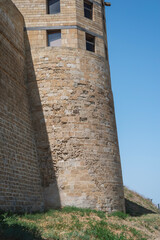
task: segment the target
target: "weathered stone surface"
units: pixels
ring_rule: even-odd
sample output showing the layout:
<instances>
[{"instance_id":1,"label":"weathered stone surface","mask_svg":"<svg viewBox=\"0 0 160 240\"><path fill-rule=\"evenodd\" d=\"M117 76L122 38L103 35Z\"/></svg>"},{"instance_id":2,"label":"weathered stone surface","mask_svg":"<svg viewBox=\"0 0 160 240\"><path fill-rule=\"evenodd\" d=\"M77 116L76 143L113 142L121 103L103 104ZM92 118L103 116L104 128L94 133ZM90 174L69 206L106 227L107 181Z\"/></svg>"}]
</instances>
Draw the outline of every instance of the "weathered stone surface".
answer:
<instances>
[{"instance_id":1,"label":"weathered stone surface","mask_svg":"<svg viewBox=\"0 0 160 240\"><path fill-rule=\"evenodd\" d=\"M43 201L40 174L38 160L30 114L26 87L24 83L25 79L25 62L24 39L23 34L24 22L23 18L11 1L6 0L4 1L0 0L0 209L18 211L34 211L43 209Z\"/></svg>"},{"instance_id":2,"label":"weathered stone surface","mask_svg":"<svg viewBox=\"0 0 160 240\"><path fill-rule=\"evenodd\" d=\"M93 5L93 21L84 17L83 6L83 0L67 0L61 1L61 13L52 15L46 14L46 0L37 0L12 0L16 5L24 16L26 27L30 27L25 33L25 46L27 78L26 78L28 93L38 155L38 161L40 165L41 178L44 194L44 202L46 208L69 205L73 205L79 207L87 207L104 210L109 212L115 210L124 211L124 201L122 177L119 152L115 119L113 99L110 81L110 74L107 53L107 40L105 27L105 23L103 19L104 10L101 0L96 0ZM47 47L47 32L42 27L60 27L64 26L68 29L61 29L62 43L62 47ZM95 35L95 52L86 51L85 33L89 31ZM12 61L10 61L11 68L16 79L22 79L22 75L21 71L15 73ZM17 65L21 67L22 60L17 61ZM24 48L23 44L17 44L22 48L24 53ZM33 27L40 27L40 29L33 29ZM7 61L4 56L3 62ZM69 26L73 25L74 29Z\"/></svg>"},{"instance_id":3,"label":"weathered stone surface","mask_svg":"<svg viewBox=\"0 0 160 240\"><path fill-rule=\"evenodd\" d=\"M80 207L90 207L109 211L117 209L123 209L123 196L121 171L118 146L112 95L110 87L109 73L106 69L106 64L104 60L101 56L83 50L64 47L62 48L41 48L37 53L37 49L32 49L32 54L35 73L35 81L32 77L32 73L28 75L29 96L32 102L31 106L33 115L34 126L37 130L37 146L40 152L40 158L42 174L44 178L45 197L47 206L54 206L54 193L52 196L52 189L54 192L55 176L50 169L50 165L47 166L48 162L42 157L45 155L51 156L54 170L59 190L61 205L74 205ZM44 118L49 141L50 148L46 150L41 148L42 142L46 142L43 138L43 130L40 112L36 112L40 102L35 94L38 88L40 96ZM31 69L29 62L27 67ZM43 60L47 57L47 61Z\"/></svg>"}]
</instances>

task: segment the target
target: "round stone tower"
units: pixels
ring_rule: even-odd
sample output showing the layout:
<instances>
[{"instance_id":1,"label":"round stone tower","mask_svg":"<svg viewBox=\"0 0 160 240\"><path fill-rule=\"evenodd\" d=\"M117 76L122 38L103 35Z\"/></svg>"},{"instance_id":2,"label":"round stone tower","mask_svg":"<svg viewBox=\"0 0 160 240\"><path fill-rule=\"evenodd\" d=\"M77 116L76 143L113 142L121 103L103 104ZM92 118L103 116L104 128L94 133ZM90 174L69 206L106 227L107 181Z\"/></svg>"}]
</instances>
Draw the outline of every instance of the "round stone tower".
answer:
<instances>
[{"instance_id":1,"label":"round stone tower","mask_svg":"<svg viewBox=\"0 0 160 240\"><path fill-rule=\"evenodd\" d=\"M26 26L25 29L26 63L28 75L27 79L28 91L39 159L46 208L51 208L68 205L72 206L93 208L110 212L115 210L124 211L124 203L123 186L115 117L113 100L110 79L105 19L105 5L104 0L24 0L12 0L16 5L24 16Z\"/></svg>"}]
</instances>

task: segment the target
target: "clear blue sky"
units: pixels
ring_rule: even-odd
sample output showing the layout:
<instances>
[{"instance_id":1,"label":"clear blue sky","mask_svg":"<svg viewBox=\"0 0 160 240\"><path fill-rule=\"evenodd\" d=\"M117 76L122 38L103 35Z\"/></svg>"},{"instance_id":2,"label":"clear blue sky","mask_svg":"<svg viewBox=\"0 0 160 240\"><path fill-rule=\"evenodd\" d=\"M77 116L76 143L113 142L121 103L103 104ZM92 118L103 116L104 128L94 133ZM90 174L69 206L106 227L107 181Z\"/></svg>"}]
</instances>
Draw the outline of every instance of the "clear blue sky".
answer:
<instances>
[{"instance_id":1,"label":"clear blue sky","mask_svg":"<svg viewBox=\"0 0 160 240\"><path fill-rule=\"evenodd\" d=\"M151 198L155 204L160 203L160 0L111 0L112 7L106 7L107 30L108 34L109 62L110 60L112 88L114 96L115 108L121 158L124 184L131 189L136 191L148 198Z\"/></svg>"}]
</instances>

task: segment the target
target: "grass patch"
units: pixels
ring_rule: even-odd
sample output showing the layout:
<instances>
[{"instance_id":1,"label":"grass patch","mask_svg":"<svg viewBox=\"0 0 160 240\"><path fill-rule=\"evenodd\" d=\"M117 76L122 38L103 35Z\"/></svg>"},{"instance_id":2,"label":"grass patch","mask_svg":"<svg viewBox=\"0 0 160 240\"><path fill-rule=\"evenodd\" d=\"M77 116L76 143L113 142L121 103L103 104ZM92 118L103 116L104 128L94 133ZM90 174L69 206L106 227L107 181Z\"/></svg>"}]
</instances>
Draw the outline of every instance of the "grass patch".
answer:
<instances>
[{"instance_id":1,"label":"grass patch","mask_svg":"<svg viewBox=\"0 0 160 240\"><path fill-rule=\"evenodd\" d=\"M127 214L122 212L116 211L118 212L114 212L108 215L111 217L112 216L117 217L121 219L125 219L129 217L129 214Z\"/></svg>"},{"instance_id":2,"label":"grass patch","mask_svg":"<svg viewBox=\"0 0 160 240\"><path fill-rule=\"evenodd\" d=\"M137 231L135 228L131 228L129 229L131 233L132 233L135 238L136 236L138 240L148 240L145 238L143 238L141 233L139 232L141 231Z\"/></svg>"},{"instance_id":3,"label":"grass patch","mask_svg":"<svg viewBox=\"0 0 160 240\"><path fill-rule=\"evenodd\" d=\"M154 216L150 215L142 217L132 217L127 214L119 212L115 212L108 215L101 211L71 207L66 207L59 210L50 210L46 212L42 213L27 214L19 215L6 213L4 214L0 214L0 239L4 239L21 240L73 240L97 240L95 239L104 240L141 240L152 239L152 233L159 232L156 230L160 229L160 216L158 215ZM146 230L151 233L147 239L145 232ZM150 228L148 228L148 224L150 224Z\"/></svg>"},{"instance_id":4,"label":"grass patch","mask_svg":"<svg viewBox=\"0 0 160 240\"><path fill-rule=\"evenodd\" d=\"M89 216L93 213L97 215L98 217L102 218L102 219L106 217L106 213L102 211L99 211L87 208L77 208L72 206L69 206L62 208L60 211L64 213L79 213L82 217L85 216Z\"/></svg>"},{"instance_id":5,"label":"grass patch","mask_svg":"<svg viewBox=\"0 0 160 240\"><path fill-rule=\"evenodd\" d=\"M126 238L122 235L124 234L117 235L119 234L115 234L108 228L108 224L104 221L103 220L99 222L94 221L90 221L86 230L78 232L78 231L71 232L67 234L65 239L69 239L86 240L94 239L111 240L126 240Z\"/></svg>"},{"instance_id":6,"label":"grass patch","mask_svg":"<svg viewBox=\"0 0 160 240\"><path fill-rule=\"evenodd\" d=\"M0 236L2 236L4 238L11 238L17 240L42 240L40 231L37 227L36 224L32 223L28 223L22 222L19 220L17 215L7 213L5 214L1 214L0 217Z\"/></svg>"}]
</instances>

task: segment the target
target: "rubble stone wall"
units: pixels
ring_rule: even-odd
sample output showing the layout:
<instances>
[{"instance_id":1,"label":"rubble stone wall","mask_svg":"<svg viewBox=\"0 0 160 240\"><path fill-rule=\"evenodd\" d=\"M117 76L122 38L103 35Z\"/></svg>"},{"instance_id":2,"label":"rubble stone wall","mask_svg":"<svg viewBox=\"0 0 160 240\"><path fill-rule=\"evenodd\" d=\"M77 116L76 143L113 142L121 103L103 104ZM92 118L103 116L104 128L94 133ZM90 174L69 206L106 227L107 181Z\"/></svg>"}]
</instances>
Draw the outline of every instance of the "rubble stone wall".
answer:
<instances>
[{"instance_id":1,"label":"rubble stone wall","mask_svg":"<svg viewBox=\"0 0 160 240\"><path fill-rule=\"evenodd\" d=\"M32 110L34 118L34 125L37 126L37 145L42 155L43 137L43 131L42 122L39 118L40 114L37 111L39 103L35 93L38 86L49 141L50 149L44 148L43 155L40 156L41 162L41 169L43 173L44 181L45 203L47 208L55 206L58 203L55 185L58 185L59 197L61 206L72 205L79 207L89 207L99 209L106 211L119 210L123 210L124 198L123 200L122 180L116 129L114 114L112 94L107 79L109 77L103 57L80 49L68 48L50 48L42 48L37 53L37 49L32 49L32 53L35 72L37 82L32 81L32 75L29 79L29 87L30 99L32 99ZM47 162L51 156L52 162ZM42 156L48 156L46 159ZM53 167L54 171L50 171Z\"/></svg>"}]
</instances>

